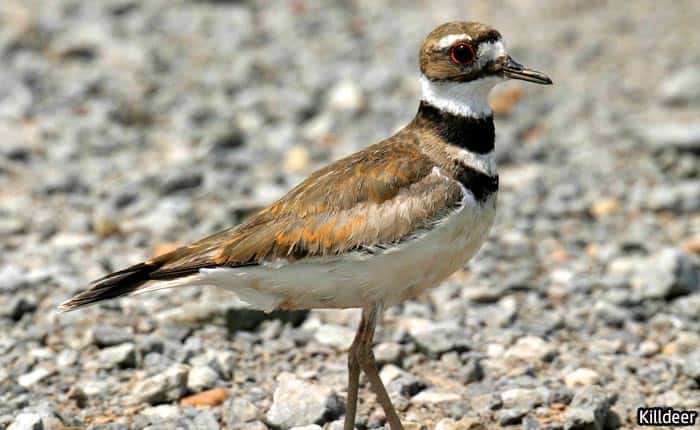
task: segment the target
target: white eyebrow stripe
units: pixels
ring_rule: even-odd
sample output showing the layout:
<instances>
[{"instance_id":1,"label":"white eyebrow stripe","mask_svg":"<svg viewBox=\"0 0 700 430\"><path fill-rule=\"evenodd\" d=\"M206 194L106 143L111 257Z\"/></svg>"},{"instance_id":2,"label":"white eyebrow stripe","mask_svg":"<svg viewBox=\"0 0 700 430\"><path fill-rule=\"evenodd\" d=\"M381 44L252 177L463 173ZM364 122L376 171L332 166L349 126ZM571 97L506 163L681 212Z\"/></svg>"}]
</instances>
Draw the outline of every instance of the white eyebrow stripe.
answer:
<instances>
[{"instance_id":1,"label":"white eyebrow stripe","mask_svg":"<svg viewBox=\"0 0 700 430\"><path fill-rule=\"evenodd\" d=\"M457 41L460 40L466 40L471 42L472 38L467 34L453 34L445 36L438 41L437 46L441 49L449 47Z\"/></svg>"}]
</instances>

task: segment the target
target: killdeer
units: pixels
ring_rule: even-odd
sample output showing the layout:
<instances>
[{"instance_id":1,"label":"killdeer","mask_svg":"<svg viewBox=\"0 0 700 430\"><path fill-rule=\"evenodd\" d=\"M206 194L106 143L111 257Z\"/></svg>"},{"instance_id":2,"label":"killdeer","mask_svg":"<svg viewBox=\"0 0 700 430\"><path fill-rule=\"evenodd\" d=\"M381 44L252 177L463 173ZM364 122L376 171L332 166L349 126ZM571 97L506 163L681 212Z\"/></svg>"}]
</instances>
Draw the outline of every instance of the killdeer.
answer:
<instances>
[{"instance_id":1,"label":"killdeer","mask_svg":"<svg viewBox=\"0 0 700 430\"><path fill-rule=\"evenodd\" d=\"M493 86L506 79L518 79L541 84L553 83L545 74L523 67L509 56L499 32L484 24L469 22L450 22L437 27L426 38L419 52L422 98L415 119L393 136L317 171L280 199L239 225L171 252L108 275L91 283L88 289L60 305L62 310L71 310L106 299L175 286L215 286L228 289L255 309L362 308L361 322L349 351L349 373L344 430L354 430L360 370L364 371L392 430L404 429L378 374L372 349L375 327L384 307L415 297L462 267L482 246L494 221L498 183L494 152L494 123L487 97Z\"/></svg>"}]
</instances>

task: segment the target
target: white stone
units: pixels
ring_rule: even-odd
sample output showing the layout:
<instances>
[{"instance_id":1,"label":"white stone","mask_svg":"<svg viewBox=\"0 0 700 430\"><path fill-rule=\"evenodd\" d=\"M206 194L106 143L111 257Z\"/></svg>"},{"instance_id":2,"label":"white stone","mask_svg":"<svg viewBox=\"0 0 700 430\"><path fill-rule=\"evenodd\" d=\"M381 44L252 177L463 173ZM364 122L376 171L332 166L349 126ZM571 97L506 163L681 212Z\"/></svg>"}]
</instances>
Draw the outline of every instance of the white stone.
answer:
<instances>
[{"instance_id":1,"label":"white stone","mask_svg":"<svg viewBox=\"0 0 700 430\"><path fill-rule=\"evenodd\" d=\"M214 386L219 378L218 372L207 366L195 366L189 371L187 379L187 388L195 393Z\"/></svg>"},{"instance_id":2,"label":"white stone","mask_svg":"<svg viewBox=\"0 0 700 430\"><path fill-rule=\"evenodd\" d=\"M26 388L30 387L35 384L52 374L53 372L45 368L39 367L28 373L22 375L18 377L18 384Z\"/></svg>"},{"instance_id":3,"label":"white stone","mask_svg":"<svg viewBox=\"0 0 700 430\"><path fill-rule=\"evenodd\" d=\"M150 417L158 418L162 420L175 419L180 415L180 411L178 407L174 405L163 404L158 406L148 407L141 411L141 415L144 415Z\"/></svg>"},{"instance_id":4,"label":"white stone","mask_svg":"<svg viewBox=\"0 0 700 430\"><path fill-rule=\"evenodd\" d=\"M388 364L383 367L380 372L380 378L385 385L401 376L406 373L406 372L397 366L392 364Z\"/></svg>"},{"instance_id":5,"label":"white stone","mask_svg":"<svg viewBox=\"0 0 700 430\"><path fill-rule=\"evenodd\" d=\"M578 368L564 377L564 381L566 385L570 387L574 387L589 386L597 383L600 379L599 374L595 371L591 369L587 368Z\"/></svg>"},{"instance_id":6,"label":"white stone","mask_svg":"<svg viewBox=\"0 0 700 430\"><path fill-rule=\"evenodd\" d=\"M426 390L419 393L415 396L411 398L411 403L418 404L433 404L455 402L462 400L461 396L455 393L449 392L443 392L430 390Z\"/></svg>"},{"instance_id":7,"label":"white stone","mask_svg":"<svg viewBox=\"0 0 700 430\"><path fill-rule=\"evenodd\" d=\"M279 384L273 395L273 402L266 415L267 422L276 428L288 429L298 426L304 426L319 421L326 413L331 398L333 394L330 388L313 384L298 378L294 375L289 373L281 373L277 379Z\"/></svg>"},{"instance_id":8,"label":"white stone","mask_svg":"<svg viewBox=\"0 0 700 430\"><path fill-rule=\"evenodd\" d=\"M328 102L330 108L336 110L341 111L356 112L362 109L366 102L364 95L360 87L350 80L345 80L336 84L330 91Z\"/></svg>"},{"instance_id":9,"label":"white stone","mask_svg":"<svg viewBox=\"0 0 700 430\"><path fill-rule=\"evenodd\" d=\"M654 355L659 352L660 346L657 342L651 341L643 341L639 346L639 351L641 355L645 357L649 357Z\"/></svg>"},{"instance_id":10,"label":"white stone","mask_svg":"<svg viewBox=\"0 0 700 430\"><path fill-rule=\"evenodd\" d=\"M7 428L7 430L42 430L43 426L41 418L38 414L26 413L20 413L14 420Z\"/></svg>"},{"instance_id":11,"label":"white stone","mask_svg":"<svg viewBox=\"0 0 700 430\"><path fill-rule=\"evenodd\" d=\"M332 324L322 324L315 333L315 338L319 343L339 349L346 349L350 347L355 335L355 331L346 327Z\"/></svg>"},{"instance_id":12,"label":"white stone","mask_svg":"<svg viewBox=\"0 0 700 430\"><path fill-rule=\"evenodd\" d=\"M554 347L547 343L544 339L534 336L526 336L521 338L512 346L505 351L505 358L516 359L525 361L538 360L543 360L553 355L557 351Z\"/></svg>"},{"instance_id":13,"label":"white stone","mask_svg":"<svg viewBox=\"0 0 700 430\"><path fill-rule=\"evenodd\" d=\"M500 395L505 409L522 408L530 409L537 405L542 404L545 400L543 393L535 389L523 388L514 388L502 392Z\"/></svg>"}]
</instances>

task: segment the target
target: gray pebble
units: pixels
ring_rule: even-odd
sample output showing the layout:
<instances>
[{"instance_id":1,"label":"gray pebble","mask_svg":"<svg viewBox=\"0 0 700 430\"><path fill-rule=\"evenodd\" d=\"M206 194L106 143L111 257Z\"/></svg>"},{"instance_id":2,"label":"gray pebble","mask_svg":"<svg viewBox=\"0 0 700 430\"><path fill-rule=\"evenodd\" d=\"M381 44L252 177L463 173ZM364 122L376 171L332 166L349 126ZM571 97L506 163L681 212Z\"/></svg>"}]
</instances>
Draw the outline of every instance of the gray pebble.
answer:
<instances>
[{"instance_id":1,"label":"gray pebble","mask_svg":"<svg viewBox=\"0 0 700 430\"><path fill-rule=\"evenodd\" d=\"M576 392L566 415L565 430L587 430L592 429L599 430L603 430L607 419L610 413L610 409L616 398L612 397L598 387L590 386L592 387L586 387Z\"/></svg>"},{"instance_id":2,"label":"gray pebble","mask_svg":"<svg viewBox=\"0 0 700 430\"><path fill-rule=\"evenodd\" d=\"M123 327L103 326L97 326L92 331L92 337L93 341L97 346L102 348L105 347L113 346L128 342L133 340L133 334L131 330Z\"/></svg>"},{"instance_id":3,"label":"gray pebble","mask_svg":"<svg viewBox=\"0 0 700 430\"><path fill-rule=\"evenodd\" d=\"M632 283L641 290L643 295L648 298L670 299L700 290L700 264L696 257L674 248L666 248L650 256L637 270L633 277Z\"/></svg>"},{"instance_id":4,"label":"gray pebble","mask_svg":"<svg viewBox=\"0 0 700 430\"><path fill-rule=\"evenodd\" d=\"M198 392L208 388L214 387L219 379L219 374L211 368L207 366L195 366L190 369L187 378L187 388L193 392Z\"/></svg>"},{"instance_id":5,"label":"gray pebble","mask_svg":"<svg viewBox=\"0 0 700 430\"><path fill-rule=\"evenodd\" d=\"M187 376L189 369L185 366L177 364L170 367L163 372L139 382L134 389L134 396L140 402L154 404L176 400L183 396L186 391Z\"/></svg>"},{"instance_id":6,"label":"gray pebble","mask_svg":"<svg viewBox=\"0 0 700 430\"><path fill-rule=\"evenodd\" d=\"M290 374L284 373L277 378L279 384L274 393L273 402L266 415L266 420L272 425L284 429L316 423L321 424L333 420L342 414L343 410L342 402L338 400L336 396L329 388L306 382Z\"/></svg>"},{"instance_id":7,"label":"gray pebble","mask_svg":"<svg viewBox=\"0 0 700 430\"><path fill-rule=\"evenodd\" d=\"M41 417L37 414L27 413L20 413L10 425L6 430L43 430L43 425Z\"/></svg>"},{"instance_id":8,"label":"gray pebble","mask_svg":"<svg viewBox=\"0 0 700 430\"><path fill-rule=\"evenodd\" d=\"M670 105L684 105L697 102L700 97L700 72L697 66L694 66L681 69L675 72L662 82L660 89L660 93L663 103Z\"/></svg>"},{"instance_id":9,"label":"gray pebble","mask_svg":"<svg viewBox=\"0 0 700 430\"><path fill-rule=\"evenodd\" d=\"M135 366L136 362L136 350L133 343L124 343L114 346L105 348L100 351L98 357L101 367L106 368L114 368L112 367L126 368Z\"/></svg>"}]
</instances>

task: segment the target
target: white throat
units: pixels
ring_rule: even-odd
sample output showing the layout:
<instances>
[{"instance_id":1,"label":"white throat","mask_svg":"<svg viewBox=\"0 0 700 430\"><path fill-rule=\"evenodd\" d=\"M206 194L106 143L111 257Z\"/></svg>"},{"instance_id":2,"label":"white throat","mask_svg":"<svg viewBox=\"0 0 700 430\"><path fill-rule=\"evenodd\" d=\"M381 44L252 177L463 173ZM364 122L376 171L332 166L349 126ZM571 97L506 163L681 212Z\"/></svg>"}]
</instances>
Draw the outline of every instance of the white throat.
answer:
<instances>
[{"instance_id":1,"label":"white throat","mask_svg":"<svg viewBox=\"0 0 700 430\"><path fill-rule=\"evenodd\" d=\"M495 85L503 80L498 77L490 77L467 82L432 81L423 75L421 76L422 100L432 105L437 108L455 115L466 117L481 118L492 115L492 111L488 99L489 93Z\"/></svg>"}]
</instances>

